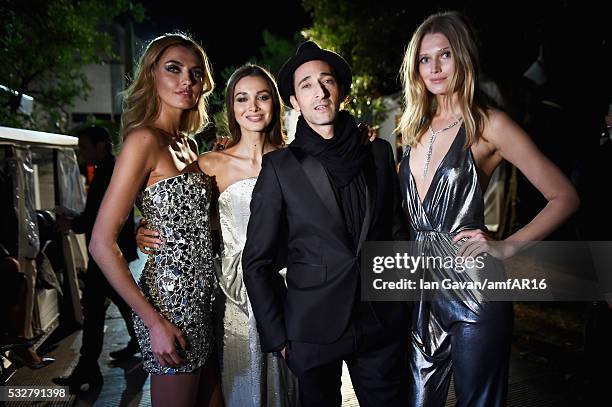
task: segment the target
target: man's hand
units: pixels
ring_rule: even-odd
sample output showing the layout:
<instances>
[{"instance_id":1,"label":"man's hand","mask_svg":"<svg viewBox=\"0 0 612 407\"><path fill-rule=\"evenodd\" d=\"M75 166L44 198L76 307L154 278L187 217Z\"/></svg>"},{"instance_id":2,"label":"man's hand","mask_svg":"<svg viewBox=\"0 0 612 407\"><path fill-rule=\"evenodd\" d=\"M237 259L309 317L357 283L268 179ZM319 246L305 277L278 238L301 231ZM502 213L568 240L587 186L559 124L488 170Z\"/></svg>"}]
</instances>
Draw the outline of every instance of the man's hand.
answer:
<instances>
[{"instance_id":1,"label":"man's hand","mask_svg":"<svg viewBox=\"0 0 612 407\"><path fill-rule=\"evenodd\" d=\"M364 123L359 123L358 126L358 130L360 134L362 144L366 145L367 144L374 141L378 136L378 129L375 127L371 127L368 125Z\"/></svg>"},{"instance_id":2,"label":"man's hand","mask_svg":"<svg viewBox=\"0 0 612 407\"><path fill-rule=\"evenodd\" d=\"M607 304L608 308L612 310L612 293L604 293L605 301Z\"/></svg>"},{"instance_id":3,"label":"man's hand","mask_svg":"<svg viewBox=\"0 0 612 407\"><path fill-rule=\"evenodd\" d=\"M222 135L217 135L215 143L214 143L211 151L217 151L224 150L227 144L229 143L230 139L229 137Z\"/></svg>"}]
</instances>

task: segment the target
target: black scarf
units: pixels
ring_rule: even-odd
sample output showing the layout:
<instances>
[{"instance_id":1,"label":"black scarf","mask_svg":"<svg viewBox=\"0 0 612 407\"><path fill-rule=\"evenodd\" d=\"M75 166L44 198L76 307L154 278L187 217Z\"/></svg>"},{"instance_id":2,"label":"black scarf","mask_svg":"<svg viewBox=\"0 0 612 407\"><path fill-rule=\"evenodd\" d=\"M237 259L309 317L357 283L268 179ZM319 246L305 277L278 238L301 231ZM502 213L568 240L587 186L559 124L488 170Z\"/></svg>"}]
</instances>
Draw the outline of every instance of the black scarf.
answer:
<instances>
[{"instance_id":1,"label":"black scarf","mask_svg":"<svg viewBox=\"0 0 612 407\"><path fill-rule=\"evenodd\" d=\"M332 181L337 188L347 185L361 170L368 156L367 149L363 146L355 119L347 111L340 111L334 124L334 137L330 139L325 139L311 128L301 115L298 119L295 136L295 140L291 143L291 147L297 147L308 154L317 158L325 168Z\"/></svg>"}]
</instances>

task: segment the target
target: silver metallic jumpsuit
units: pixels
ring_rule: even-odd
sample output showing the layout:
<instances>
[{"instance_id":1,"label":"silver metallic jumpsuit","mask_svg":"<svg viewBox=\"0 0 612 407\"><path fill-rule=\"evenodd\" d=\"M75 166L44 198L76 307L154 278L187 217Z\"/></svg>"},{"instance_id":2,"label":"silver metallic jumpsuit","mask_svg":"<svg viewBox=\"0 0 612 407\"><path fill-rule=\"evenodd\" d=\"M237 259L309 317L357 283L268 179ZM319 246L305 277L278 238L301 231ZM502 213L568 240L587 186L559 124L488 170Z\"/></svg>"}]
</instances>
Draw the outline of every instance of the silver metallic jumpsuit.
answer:
<instances>
[{"instance_id":1,"label":"silver metallic jumpsuit","mask_svg":"<svg viewBox=\"0 0 612 407\"><path fill-rule=\"evenodd\" d=\"M413 311L410 349L411 393L411 406L444 406L451 378L453 374L457 406L504 406L507 392L508 368L513 315L511 302L486 302L474 292L466 292L457 297L447 297L440 293L437 298L428 298L414 304ZM465 130L462 126L433 176L430 188L421 202L409 165L410 149L406 154L400 166L400 183L411 221L411 239L417 241L424 242L442 254L455 256L458 246L451 241L458 232L470 229L484 229L484 202L477 169L470 148L463 148L466 138ZM444 278L468 281L487 277L471 273L457 273L450 269L441 269Z\"/></svg>"}]
</instances>

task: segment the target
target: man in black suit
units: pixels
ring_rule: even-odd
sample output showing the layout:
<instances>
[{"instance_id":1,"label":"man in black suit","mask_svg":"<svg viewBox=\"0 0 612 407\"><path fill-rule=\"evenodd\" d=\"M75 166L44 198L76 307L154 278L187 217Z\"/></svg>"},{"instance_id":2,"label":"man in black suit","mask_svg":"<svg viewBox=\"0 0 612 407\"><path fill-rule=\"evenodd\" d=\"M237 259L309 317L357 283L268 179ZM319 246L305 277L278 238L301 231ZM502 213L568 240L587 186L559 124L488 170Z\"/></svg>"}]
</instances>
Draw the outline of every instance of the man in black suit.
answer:
<instances>
[{"instance_id":1,"label":"man in black suit","mask_svg":"<svg viewBox=\"0 0 612 407\"><path fill-rule=\"evenodd\" d=\"M300 112L294 141L287 147L263 156L262 169L252 195L251 214L243 256L244 280L259 329L263 352L280 352L299 380L302 406L337 406L341 404L340 382L343 359L347 363L355 391L361 406L403 406L407 404L405 377L407 370L405 336L409 331L406 304L397 302L360 302L359 258L364 240L391 240L404 237L400 193L390 144L380 139L363 146L355 120L348 112L339 109L350 89L352 76L350 67L342 57L309 41L301 45L296 54L285 63L279 74L279 89L283 102ZM287 262L286 289L277 271L280 263Z\"/></svg>"},{"instance_id":2,"label":"man in black suit","mask_svg":"<svg viewBox=\"0 0 612 407\"><path fill-rule=\"evenodd\" d=\"M110 285L97 264L90 256L88 263L82 300L84 318L83 323L82 345L78 364L69 376L54 378L53 382L58 385L69 386L71 392L76 392L84 384L99 386L103 382L98 362L103 345L106 299L110 298L117 306L126 324L131 339L126 347L110 353L111 357L118 360L126 359L140 351L132 321L132 310ZM88 164L96 166L93 179L89 187L84 211L78 216L71 219L58 215L55 227L60 231L66 233L71 229L76 233L85 233L88 245L97 214L112 175L115 163L110 135L106 129L96 126L90 126L79 132L79 154L82 160ZM131 262L137 258L134 230L134 218L131 212L118 238L118 244L127 262Z\"/></svg>"}]
</instances>

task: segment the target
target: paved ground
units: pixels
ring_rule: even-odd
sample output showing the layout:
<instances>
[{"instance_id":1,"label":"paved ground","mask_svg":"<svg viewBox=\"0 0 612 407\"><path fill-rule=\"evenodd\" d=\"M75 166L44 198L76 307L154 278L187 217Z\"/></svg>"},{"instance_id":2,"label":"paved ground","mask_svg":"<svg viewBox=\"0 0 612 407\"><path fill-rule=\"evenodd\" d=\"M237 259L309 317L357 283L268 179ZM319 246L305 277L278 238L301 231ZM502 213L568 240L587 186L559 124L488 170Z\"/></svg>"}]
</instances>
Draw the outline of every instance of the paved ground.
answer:
<instances>
[{"instance_id":1,"label":"paved ground","mask_svg":"<svg viewBox=\"0 0 612 407\"><path fill-rule=\"evenodd\" d=\"M105 344L100 361L105 383L98 391L84 392L64 403L36 403L37 406L53 405L96 406L150 406L150 377L141 369L140 358L135 358L125 363L116 365L111 363L108 353L125 345L129 339L123 321L114 305L111 305L107 314L105 340ZM513 407L546 406L563 406L586 405L580 402L580 386L576 385L567 369L563 368L567 354L541 356L519 351L515 345L511 359L508 405ZM52 385L50 378L68 373L76 363L82 334L78 331L67 336L48 351L48 355L58 359L55 363L43 369L35 371L24 368L19 369L8 384L13 385ZM346 368L342 380L343 406L358 406ZM452 387L446 405L454 406L454 394ZM13 403L8 405L29 405Z\"/></svg>"},{"instance_id":2,"label":"paved ground","mask_svg":"<svg viewBox=\"0 0 612 407\"><path fill-rule=\"evenodd\" d=\"M107 353L126 344L128 339L123 321L115 307L111 306L107 320L106 339L101 361L101 367L104 377L104 385L98 391L81 393L78 398L73 398L69 403L51 404L40 403L36 405L71 405L80 407L91 406L150 406L150 378L141 368L140 359L136 358L121 364L112 364ZM555 406L571 405L560 390L564 386L562 378L558 373L538 363L530 361L514 353L512 359L510 375L509 406L523 407L532 406ZM20 369L11 381L10 385L51 385L51 377L68 373L77 361L81 334L77 332L65 338L48 355L57 358L57 363L35 372L25 368ZM359 406L353 391L348 373L345 368L342 380L343 406ZM451 387L447 406L454 406L454 394Z\"/></svg>"}]
</instances>

